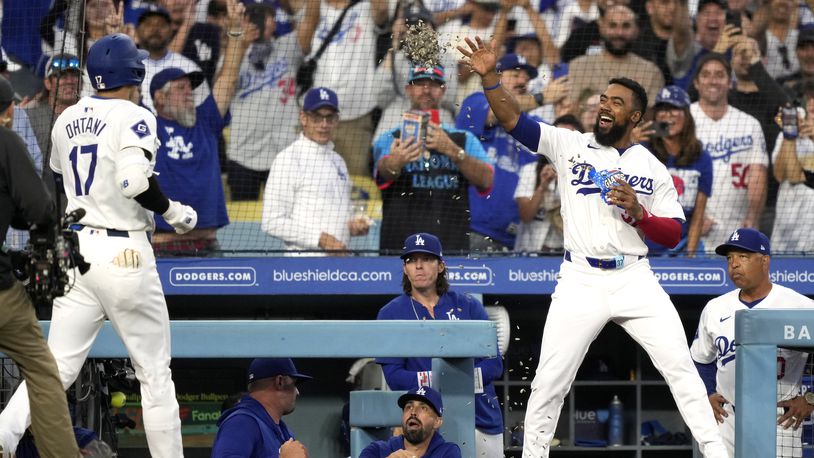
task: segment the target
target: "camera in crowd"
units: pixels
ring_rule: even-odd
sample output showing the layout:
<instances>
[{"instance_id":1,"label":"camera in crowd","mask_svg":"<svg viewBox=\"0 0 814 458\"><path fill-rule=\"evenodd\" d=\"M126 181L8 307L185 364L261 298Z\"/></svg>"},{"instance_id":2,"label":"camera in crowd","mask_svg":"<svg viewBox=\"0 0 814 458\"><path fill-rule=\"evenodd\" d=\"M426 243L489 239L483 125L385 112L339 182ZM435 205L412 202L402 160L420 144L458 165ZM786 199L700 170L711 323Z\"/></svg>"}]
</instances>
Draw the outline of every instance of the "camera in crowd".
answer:
<instances>
[{"instance_id":1,"label":"camera in crowd","mask_svg":"<svg viewBox=\"0 0 814 458\"><path fill-rule=\"evenodd\" d=\"M65 216L60 224L37 226L31 229L27 250L27 256L23 257L15 269L15 273L25 284L27 292L35 304L49 304L57 297L63 296L70 288L69 270L75 267L79 269L80 275L86 273L90 267L79 252L79 240L73 227L85 214L85 209L77 209Z\"/></svg>"},{"instance_id":2,"label":"camera in crowd","mask_svg":"<svg viewBox=\"0 0 814 458\"><path fill-rule=\"evenodd\" d=\"M665 138L669 136L670 123L667 121L657 121L659 122L654 122L653 127L653 138Z\"/></svg>"},{"instance_id":3,"label":"camera in crowd","mask_svg":"<svg viewBox=\"0 0 814 458\"><path fill-rule=\"evenodd\" d=\"M414 142L423 146L426 141L427 128L430 118L430 114L419 110L410 110L402 114L401 137L403 142L405 142L412 138Z\"/></svg>"}]
</instances>

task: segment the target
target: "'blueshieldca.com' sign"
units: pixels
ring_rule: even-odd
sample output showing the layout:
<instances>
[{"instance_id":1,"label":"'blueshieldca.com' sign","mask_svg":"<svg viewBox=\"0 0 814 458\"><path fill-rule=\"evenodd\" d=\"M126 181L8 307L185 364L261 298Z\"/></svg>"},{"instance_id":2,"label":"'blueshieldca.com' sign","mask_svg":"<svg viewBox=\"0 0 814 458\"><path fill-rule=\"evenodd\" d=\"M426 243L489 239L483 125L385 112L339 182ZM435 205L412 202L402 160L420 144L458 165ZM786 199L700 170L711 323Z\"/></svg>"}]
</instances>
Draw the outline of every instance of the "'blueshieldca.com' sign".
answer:
<instances>
[{"instance_id":1,"label":"'blueshieldca.com' sign","mask_svg":"<svg viewBox=\"0 0 814 458\"><path fill-rule=\"evenodd\" d=\"M362 257L340 258L318 257L266 257L259 258L181 259L159 259L158 266L165 292L171 294L267 295L272 294L396 294L401 293L402 261L395 257ZM473 259L459 258L446 258L449 283L457 290L485 294L552 294L562 259L555 257L506 257ZM669 294L691 294L718 295L736 288L728 278L724 258L696 259L657 258L650 260L654 274ZM814 258L773 258L771 265L771 280L805 294L814 294Z\"/></svg>"}]
</instances>

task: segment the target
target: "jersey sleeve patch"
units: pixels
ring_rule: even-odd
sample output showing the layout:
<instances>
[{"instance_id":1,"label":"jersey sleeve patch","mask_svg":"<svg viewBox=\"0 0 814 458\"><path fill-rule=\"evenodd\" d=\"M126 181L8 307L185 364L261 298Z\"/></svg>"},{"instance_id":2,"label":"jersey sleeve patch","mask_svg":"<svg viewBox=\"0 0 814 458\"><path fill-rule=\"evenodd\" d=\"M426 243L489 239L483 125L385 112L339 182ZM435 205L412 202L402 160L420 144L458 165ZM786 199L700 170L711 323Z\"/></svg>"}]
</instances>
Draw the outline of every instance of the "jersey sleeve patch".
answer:
<instances>
[{"instance_id":1,"label":"jersey sleeve patch","mask_svg":"<svg viewBox=\"0 0 814 458\"><path fill-rule=\"evenodd\" d=\"M138 136L138 137L142 139L152 134L147 124L143 119L138 122L129 128Z\"/></svg>"}]
</instances>

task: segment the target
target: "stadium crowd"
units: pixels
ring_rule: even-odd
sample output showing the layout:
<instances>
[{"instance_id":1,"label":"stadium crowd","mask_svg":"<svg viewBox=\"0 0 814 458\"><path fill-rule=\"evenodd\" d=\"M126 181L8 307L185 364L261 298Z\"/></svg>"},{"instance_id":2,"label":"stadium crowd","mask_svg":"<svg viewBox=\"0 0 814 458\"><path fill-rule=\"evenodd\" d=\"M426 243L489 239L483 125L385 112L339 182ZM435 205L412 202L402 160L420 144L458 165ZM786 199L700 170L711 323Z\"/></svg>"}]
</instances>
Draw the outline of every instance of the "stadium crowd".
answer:
<instances>
[{"instance_id":1,"label":"stadium crowd","mask_svg":"<svg viewBox=\"0 0 814 458\"><path fill-rule=\"evenodd\" d=\"M83 65L89 46L107 33L127 33L148 53L141 103L157 115L161 147L155 170L164 193L197 209L199 226L189 234L177 235L159 217L153 242L159 255L223 255L223 229L238 223L241 238L252 232L276 238L287 254L348 254L351 236L367 237L369 246L384 254L397 254L406 235L421 231L438 233L450 253L561 253L562 224L557 183L550 166L498 126L479 84L455 47L466 37L482 36L498 43L502 82L536 120L590 133L598 121L598 96L611 77L625 75L645 86L651 106L634 134L669 169L686 215L679 246L671 249L651 245L651 255L701 255L721 243L737 227L755 227L770 235L775 254L797 254L814 251L814 237L808 229L814 221L814 117L805 115L814 108L814 14L808 2L787 0L294 0L247 1L246 14L239 28L230 23L224 0L129 0L37 1L4 4L2 23L2 72L20 97L10 125L22 137L52 191L50 129L57 115L93 90ZM409 40L441 49L439 62L411 62ZM325 104L303 102L310 87L334 101L327 115L308 108ZM419 136L404 138L405 111L418 116Z\"/></svg>"}]
</instances>

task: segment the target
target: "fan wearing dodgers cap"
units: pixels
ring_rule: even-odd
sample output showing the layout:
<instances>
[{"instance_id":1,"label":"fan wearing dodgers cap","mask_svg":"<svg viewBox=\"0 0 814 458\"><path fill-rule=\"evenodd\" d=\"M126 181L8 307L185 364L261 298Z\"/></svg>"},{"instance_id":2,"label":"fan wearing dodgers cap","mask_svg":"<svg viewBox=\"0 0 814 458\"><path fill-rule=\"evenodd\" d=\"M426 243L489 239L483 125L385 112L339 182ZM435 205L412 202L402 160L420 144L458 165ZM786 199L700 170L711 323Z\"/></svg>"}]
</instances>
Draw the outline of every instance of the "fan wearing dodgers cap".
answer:
<instances>
[{"instance_id":1,"label":"fan wearing dodgers cap","mask_svg":"<svg viewBox=\"0 0 814 458\"><path fill-rule=\"evenodd\" d=\"M705 383L714 414L730 456L734 456L735 425L736 373L735 317L737 310L758 309L814 309L814 301L786 287L772 282L769 275L771 251L769 240L764 234L753 228L740 228L733 232L726 242L716 248L716 254L726 257L728 276L737 289L709 301L702 312L695 338L691 345L691 354L701 376ZM778 402L777 457L788 458L802 456L801 439L802 429L801 424L814 410L814 396L801 396L801 378L807 359L807 353L778 348L777 398ZM769 374L758 374L751 376L774 377Z\"/></svg>"},{"instance_id":2,"label":"fan wearing dodgers cap","mask_svg":"<svg viewBox=\"0 0 814 458\"><path fill-rule=\"evenodd\" d=\"M312 252L307 255L345 255L351 237L366 235L373 221L366 215L353 215L351 207L351 181L345 161L334 148L333 142L340 119L339 101L336 92L326 87L314 87L305 94L299 118L303 129L298 139L278 154L272 165L265 188L261 226L265 232L284 241L289 252L295 256L298 252Z\"/></svg>"},{"instance_id":3,"label":"fan wearing dodgers cap","mask_svg":"<svg viewBox=\"0 0 814 458\"><path fill-rule=\"evenodd\" d=\"M377 319L382 320L489 320L488 316L482 304L471 296L450 290L440 240L433 234L423 232L408 236L405 241L402 255L403 265L402 285L404 293L392 300L379 311ZM503 456L503 418L493 382L503 374L502 355L497 354L492 358L479 359L475 361L475 372L476 456L488 458ZM377 358L377 363L381 364L388 386L393 390L414 390L423 385L432 386L433 375L431 358Z\"/></svg>"},{"instance_id":4,"label":"fan wearing dodgers cap","mask_svg":"<svg viewBox=\"0 0 814 458\"><path fill-rule=\"evenodd\" d=\"M712 195L713 173L712 157L696 136L695 122L690 112L690 97L685 91L674 84L660 89L655 99L653 121L644 124L642 128L646 134L649 125L651 137L649 142L642 142L667 168L671 176L678 195L678 200L682 207L685 215L685 220L681 225L681 239L675 248L670 248L656 242L645 240L651 255L682 251L693 257L696 252L704 252L704 245L700 241L707 199ZM654 130L656 125L659 125L659 133Z\"/></svg>"},{"instance_id":5,"label":"fan wearing dodgers cap","mask_svg":"<svg viewBox=\"0 0 814 458\"><path fill-rule=\"evenodd\" d=\"M475 186L479 192L488 193L492 185L494 172L491 161L474 134L429 119L425 138L401 138L401 126L392 128L377 138L373 146L374 177L378 186L382 191L383 213L380 242L380 250L399 250L406 235L424 230L432 231L445 240L448 250L469 250L469 184ZM446 91L446 73L444 67L412 64L405 91L410 101L411 109L433 114L438 111L440 102Z\"/></svg>"},{"instance_id":6,"label":"fan wearing dodgers cap","mask_svg":"<svg viewBox=\"0 0 814 458\"><path fill-rule=\"evenodd\" d=\"M213 90L196 108L193 91L205 81L201 71L190 71L177 67L166 68L155 74L149 84L149 93L157 114L157 135L160 142L155 169L158 173L158 183L169 197L186 203L198 211L198 227L184 235L178 234L161 217L156 217L156 232L152 241L157 255L211 255L218 247L215 231L229 223L222 186L218 154L218 136L231 120L228 111L235 92L242 57L254 36L228 35L222 68L214 82ZM229 30L242 30L244 5L236 0L227 0ZM258 33L252 27L251 32Z\"/></svg>"},{"instance_id":7,"label":"fan wearing dodgers cap","mask_svg":"<svg viewBox=\"0 0 814 458\"><path fill-rule=\"evenodd\" d=\"M304 445L295 439L282 418L295 410L299 383L313 378L299 372L290 358L257 358L252 361L247 372L248 393L242 396L235 406L223 412L218 422L218 430L212 449L212 458L307 458L308 452Z\"/></svg>"},{"instance_id":8,"label":"fan wearing dodgers cap","mask_svg":"<svg viewBox=\"0 0 814 458\"><path fill-rule=\"evenodd\" d=\"M438 430L443 423L443 401L440 393L428 386L421 386L400 396L397 403L402 410L402 434L385 441L375 441L364 448L358 458L461 458L461 451L457 444L445 441Z\"/></svg>"},{"instance_id":9,"label":"fan wearing dodgers cap","mask_svg":"<svg viewBox=\"0 0 814 458\"><path fill-rule=\"evenodd\" d=\"M145 76L141 86L142 104L155 114L155 109L150 92L150 83L154 75L167 68L174 67L180 68L187 72L201 71L200 67L192 60L180 54L170 50L170 44L173 38L172 21L170 13L164 8L155 4L151 4L139 13L135 33L135 40L140 48L148 52L148 58L144 60L145 70ZM196 92L196 103L202 102L209 91L209 84L204 84Z\"/></svg>"},{"instance_id":10,"label":"fan wearing dodgers cap","mask_svg":"<svg viewBox=\"0 0 814 458\"><path fill-rule=\"evenodd\" d=\"M463 102L456 120L456 128L470 131L480 140L483 147L495 160L495 167L493 187L487 195L483 195L471 186L469 190L470 222L470 251L507 251L513 249L520 218L518 206L514 199L514 194L519 178L519 171L525 165L538 160L529 150L505 131L495 120L485 95L481 90L468 96ZM527 62L525 58L517 54L506 54L498 60L497 69L501 77L501 84L515 95L523 95L527 93L528 83L538 75L537 69ZM539 118L531 117L537 121L543 121Z\"/></svg>"}]
</instances>

